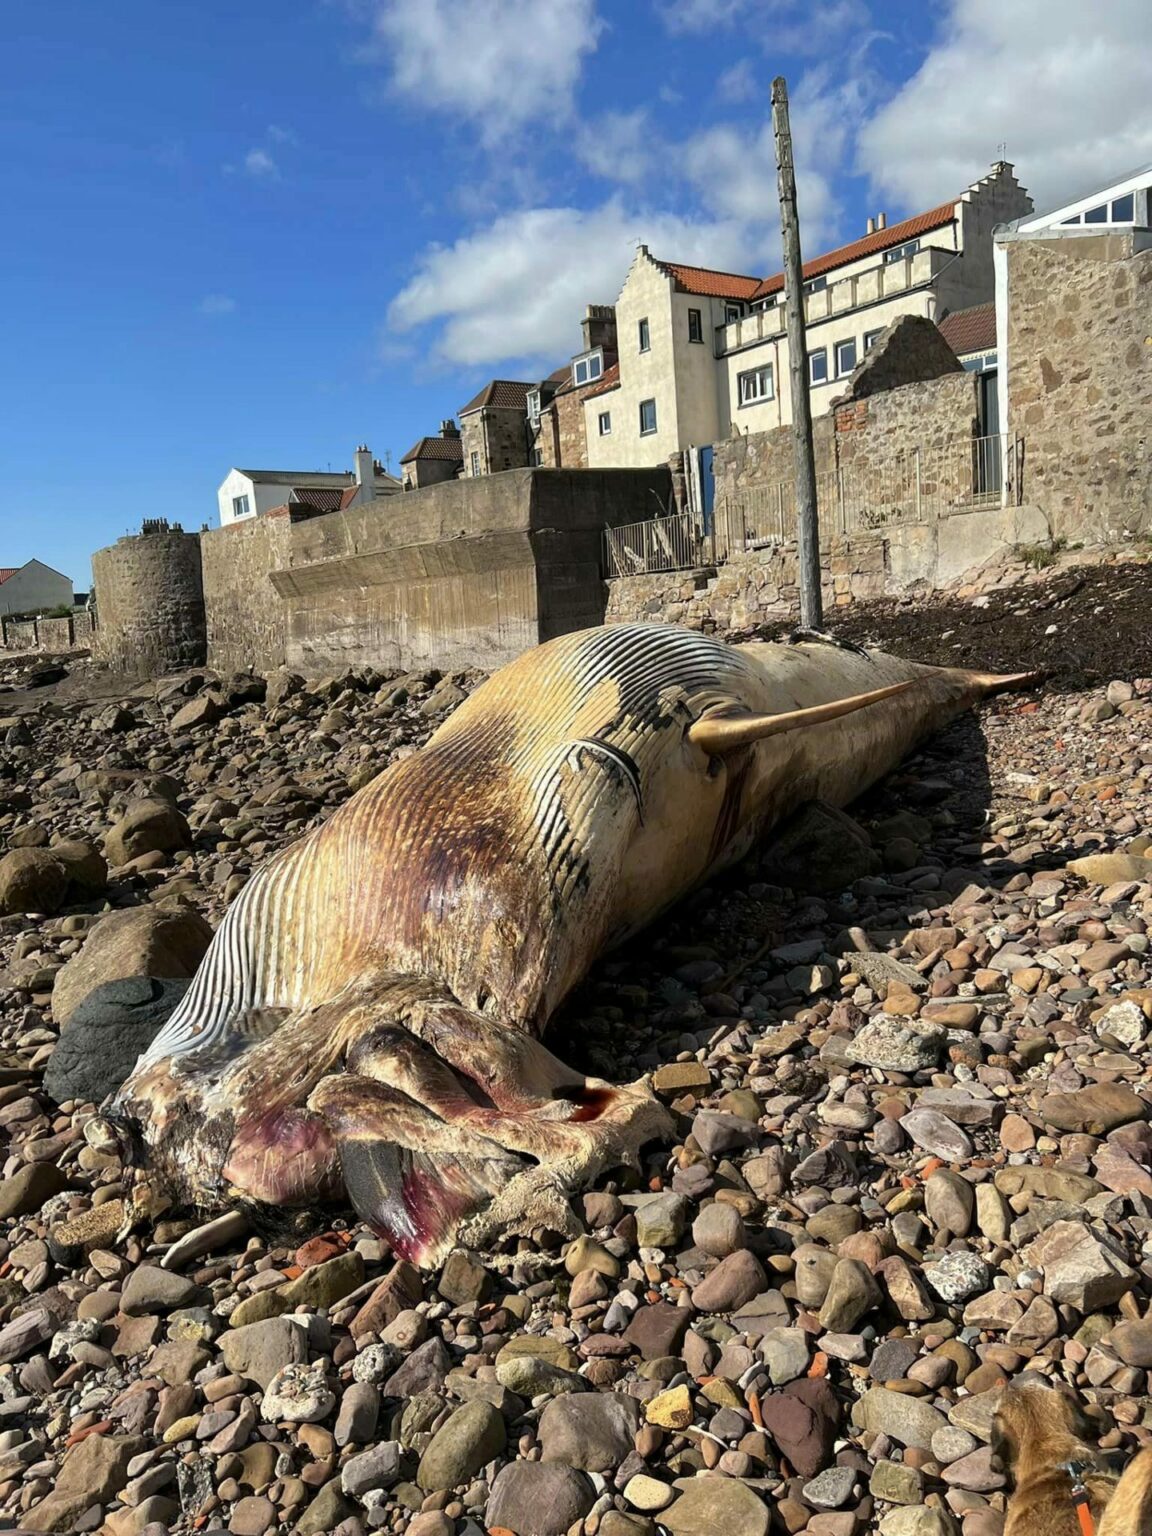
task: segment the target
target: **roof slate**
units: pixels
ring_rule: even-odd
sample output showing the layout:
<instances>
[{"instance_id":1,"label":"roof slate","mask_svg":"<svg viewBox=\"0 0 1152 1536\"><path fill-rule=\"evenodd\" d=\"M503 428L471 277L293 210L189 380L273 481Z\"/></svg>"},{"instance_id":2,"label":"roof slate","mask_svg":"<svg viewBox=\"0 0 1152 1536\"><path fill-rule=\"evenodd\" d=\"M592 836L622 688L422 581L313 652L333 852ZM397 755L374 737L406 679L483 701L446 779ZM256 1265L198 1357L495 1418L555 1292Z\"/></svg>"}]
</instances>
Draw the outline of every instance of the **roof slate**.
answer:
<instances>
[{"instance_id":1,"label":"roof slate","mask_svg":"<svg viewBox=\"0 0 1152 1536\"><path fill-rule=\"evenodd\" d=\"M938 327L944 337L958 357L969 353L993 351L997 346L995 302L980 305L954 312L938 322Z\"/></svg>"},{"instance_id":2,"label":"roof slate","mask_svg":"<svg viewBox=\"0 0 1152 1536\"><path fill-rule=\"evenodd\" d=\"M526 399L528 392L536 388L536 384L528 382L505 380L492 380L467 404L457 414L462 415L484 408L500 410L513 410L522 412L526 411Z\"/></svg>"},{"instance_id":3,"label":"roof slate","mask_svg":"<svg viewBox=\"0 0 1152 1536\"><path fill-rule=\"evenodd\" d=\"M954 200L873 233L822 255L804 264L803 275L806 280L816 277L869 255L889 249L954 222L956 204ZM763 280L752 296L753 301L783 291L785 275L781 272Z\"/></svg>"},{"instance_id":4,"label":"roof slate","mask_svg":"<svg viewBox=\"0 0 1152 1536\"><path fill-rule=\"evenodd\" d=\"M401 458L402 465L419 459L463 463L463 448L461 439L457 437L424 436Z\"/></svg>"},{"instance_id":5,"label":"roof slate","mask_svg":"<svg viewBox=\"0 0 1152 1536\"><path fill-rule=\"evenodd\" d=\"M588 388L584 398L593 398L619 387L620 381L620 370L619 363L615 363L606 369L601 380L593 387Z\"/></svg>"}]
</instances>

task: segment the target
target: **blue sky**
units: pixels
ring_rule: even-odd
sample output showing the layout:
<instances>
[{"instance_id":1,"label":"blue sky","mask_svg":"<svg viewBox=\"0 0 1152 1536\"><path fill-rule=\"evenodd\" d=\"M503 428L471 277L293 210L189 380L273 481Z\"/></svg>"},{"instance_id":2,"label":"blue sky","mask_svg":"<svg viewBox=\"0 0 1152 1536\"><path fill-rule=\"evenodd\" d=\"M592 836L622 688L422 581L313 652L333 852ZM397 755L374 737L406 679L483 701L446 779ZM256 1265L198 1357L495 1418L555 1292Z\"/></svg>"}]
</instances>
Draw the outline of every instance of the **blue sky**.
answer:
<instances>
[{"instance_id":1,"label":"blue sky","mask_svg":"<svg viewBox=\"0 0 1152 1536\"><path fill-rule=\"evenodd\" d=\"M790 79L806 254L854 237L879 207L893 218L954 196L996 158L1001 143L1042 206L1152 159L1152 20L1138 0L722 0L165 0L45 0L6 8L0 114L0 276L4 298L0 377L0 566L37 556L87 586L89 553L153 516L215 523L215 488L231 466L346 469L360 439L393 461L494 375L532 378L577 350L583 304L614 301L637 240L664 256L761 273L779 265L767 89L776 72Z\"/></svg>"}]
</instances>

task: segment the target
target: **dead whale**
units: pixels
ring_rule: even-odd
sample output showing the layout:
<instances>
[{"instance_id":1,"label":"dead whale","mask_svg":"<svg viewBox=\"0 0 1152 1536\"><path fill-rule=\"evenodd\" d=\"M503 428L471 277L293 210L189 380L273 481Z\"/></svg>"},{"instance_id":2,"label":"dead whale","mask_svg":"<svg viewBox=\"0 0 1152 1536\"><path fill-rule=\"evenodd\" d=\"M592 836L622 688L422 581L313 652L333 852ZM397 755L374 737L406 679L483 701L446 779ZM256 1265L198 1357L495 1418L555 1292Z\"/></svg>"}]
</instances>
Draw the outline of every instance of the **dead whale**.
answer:
<instances>
[{"instance_id":1,"label":"dead whale","mask_svg":"<svg viewBox=\"0 0 1152 1536\"><path fill-rule=\"evenodd\" d=\"M1031 680L925 666L825 642L731 645L668 625L620 625L565 635L524 654L477 689L416 754L392 764L324 823L262 867L231 906L185 997L88 1136L96 1146L120 1146L186 1203L211 1211L237 1204L301 1208L344 1196L410 1260L431 1265L457 1241L478 1245L505 1231L574 1230L566 1197L670 1127L645 1081L619 1087L572 1071L540 1041L551 1015L595 960L717 870L741 858L765 830L814 797L843 806L890 770L918 741L988 694Z\"/></svg>"}]
</instances>

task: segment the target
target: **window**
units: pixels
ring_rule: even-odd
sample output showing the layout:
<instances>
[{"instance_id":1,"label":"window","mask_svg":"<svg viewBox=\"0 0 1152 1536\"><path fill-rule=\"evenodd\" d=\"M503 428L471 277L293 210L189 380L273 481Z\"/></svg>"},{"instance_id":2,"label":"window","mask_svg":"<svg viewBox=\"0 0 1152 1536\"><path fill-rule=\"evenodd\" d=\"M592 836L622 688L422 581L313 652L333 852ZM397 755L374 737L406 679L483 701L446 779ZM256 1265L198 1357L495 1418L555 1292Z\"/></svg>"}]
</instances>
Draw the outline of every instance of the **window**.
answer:
<instances>
[{"instance_id":1,"label":"window","mask_svg":"<svg viewBox=\"0 0 1152 1536\"><path fill-rule=\"evenodd\" d=\"M691 343L703 343L702 313L700 309L690 308L688 312L688 338Z\"/></svg>"},{"instance_id":2,"label":"window","mask_svg":"<svg viewBox=\"0 0 1152 1536\"><path fill-rule=\"evenodd\" d=\"M472 476L480 476L480 457L478 451L472 451L470 460Z\"/></svg>"},{"instance_id":3,"label":"window","mask_svg":"<svg viewBox=\"0 0 1152 1536\"><path fill-rule=\"evenodd\" d=\"M638 350L641 352L647 352L650 348L650 333L649 322L647 318L643 318L638 323Z\"/></svg>"},{"instance_id":4,"label":"window","mask_svg":"<svg viewBox=\"0 0 1152 1536\"><path fill-rule=\"evenodd\" d=\"M810 383L814 385L828 382L828 361L826 348L819 348L809 353L809 363Z\"/></svg>"},{"instance_id":5,"label":"window","mask_svg":"<svg viewBox=\"0 0 1152 1536\"><path fill-rule=\"evenodd\" d=\"M852 372L857 362L857 345L855 339L850 339L836 344L835 351L836 373L838 377L842 377Z\"/></svg>"},{"instance_id":6,"label":"window","mask_svg":"<svg viewBox=\"0 0 1152 1536\"><path fill-rule=\"evenodd\" d=\"M533 465L538 467L543 464L543 457L542 450L538 447L532 449L532 461Z\"/></svg>"},{"instance_id":7,"label":"window","mask_svg":"<svg viewBox=\"0 0 1152 1536\"><path fill-rule=\"evenodd\" d=\"M727 304L725 310L725 319L726 323L732 323L742 318L742 310L739 305L731 304Z\"/></svg>"},{"instance_id":8,"label":"window","mask_svg":"<svg viewBox=\"0 0 1152 1536\"><path fill-rule=\"evenodd\" d=\"M892 248L884 252L884 263L893 263L914 255L920 249L920 241L916 239Z\"/></svg>"},{"instance_id":9,"label":"window","mask_svg":"<svg viewBox=\"0 0 1152 1536\"><path fill-rule=\"evenodd\" d=\"M1111 208L1111 220L1115 223L1133 222L1135 217L1135 200L1133 192L1112 201Z\"/></svg>"},{"instance_id":10,"label":"window","mask_svg":"<svg viewBox=\"0 0 1152 1536\"><path fill-rule=\"evenodd\" d=\"M235 518L245 517L249 515L250 507L248 495L242 495L232 498L233 514Z\"/></svg>"},{"instance_id":11,"label":"window","mask_svg":"<svg viewBox=\"0 0 1152 1536\"><path fill-rule=\"evenodd\" d=\"M1084 224L1100 224L1108 222L1109 207L1106 203L1094 207L1086 211L1083 216Z\"/></svg>"},{"instance_id":12,"label":"window","mask_svg":"<svg viewBox=\"0 0 1152 1536\"><path fill-rule=\"evenodd\" d=\"M869 352L883 333L884 327L880 327L866 332L863 339L863 349L865 354Z\"/></svg>"},{"instance_id":13,"label":"window","mask_svg":"<svg viewBox=\"0 0 1152 1536\"><path fill-rule=\"evenodd\" d=\"M538 422L541 410L541 394L539 390L528 391L526 399L527 414L534 423Z\"/></svg>"},{"instance_id":14,"label":"window","mask_svg":"<svg viewBox=\"0 0 1152 1536\"><path fill-rule=\"evenodd\" d=\"M611 413L606 411L599 413L598 420L599 436L611 435Z\"/></svg>"},{"instance_id":15,"label":"window","mask_svg":"<svg viewBox=\"0 0 1152 1536\"><path fill-rule=\"evenodd\" d=\"M805 293L812 294L826 289L827 285L827 279L824 275L808 281L803 285Z\"/></svg>"},{"instance_id":16,"label":"window","mask_svg":"<svg viewBox=\"0 0 1152 1536\"><path fill-rule=\"evenodd\" d=\"M738 375L738 394L740 406L768 400L774 398L774 383L772 366L771 364Z\"/></svg>"},{"instance_id":17,"label":"window","mask_svg":"<svg viewBox=\"0 0 1152 1536\"><path fill-rule=\"evenodd\" d=\"M1108 203L1097 205L1081 213L1076 214L1062 220L1061 225L1103 224L1108 223L1129 223L1135 220L1135 194L1129 193Z\"/></svg>"},{"instance_id":18,"label":"window","mask_svg":"<svg viewBox=\"0 0 1152 1536\"><path fill-rule=\"evenodd\" d=\"M639 402L640 435L651 435L657 431L657 415L655 398Z\"/></svg>"},{"instance_id":19,"label":"window","mask_svg":"<svg viewBox=\"0 0 1152 1536\"><path fill-rule=\"evenodd\" d=\"M572 374L574 386L582 386L600 378L603 372L603 361L602 352L598 350L574 360Z\"/></svg>"}]
</instances>

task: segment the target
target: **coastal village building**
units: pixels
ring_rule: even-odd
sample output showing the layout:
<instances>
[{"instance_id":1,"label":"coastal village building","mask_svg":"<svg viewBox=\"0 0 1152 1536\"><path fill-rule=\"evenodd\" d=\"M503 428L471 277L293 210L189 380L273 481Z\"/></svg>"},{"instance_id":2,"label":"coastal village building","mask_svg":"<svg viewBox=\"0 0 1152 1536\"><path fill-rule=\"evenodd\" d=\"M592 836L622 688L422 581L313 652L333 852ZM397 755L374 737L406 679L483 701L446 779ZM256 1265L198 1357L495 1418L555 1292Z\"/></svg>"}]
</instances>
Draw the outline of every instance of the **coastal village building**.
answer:
<instances>
[{"instance_id":1,"label":"coastal village building","mask_svg":"<svg viewBox=\"0 0 1152 1536\"><path fill-rule=\"evenodd\" d=\"M459 411L464 478L473 478L528 466L533 462L527 411L527 397L536 386L530 382L497 379L491 381Z\"/></svg>"},{"instance_id":2,"label":"coastal village building","mask_svg":"<svg viewBox=\"0 0 1152 1536\"><path fill-rule=\"evenodd\" d=\"M72 607L74 599L72 580L37 559L32 559L20 567L0 567L0 615L32 614L59 607Z\"/></svg>"},{"instance_id":3,"label":"coastal village building","mask_svg":"<svg viewBox=\"0 0 1152 1536\"><path fill-rule=\"evenodd\" d=\"M615 308L619 363L584 398L588 466L652 466L686 447L708 445L730 435L768 430L791 421L782 272L766 278L720 272L657 258L640 245ZM989 303L994 297L992 234L996 227L1030 212L1033 204L1006 162L1000 162L958 197L891 226L883 213L870 220L864 237L804 263L805 299L811 399L814 416L825 413L880 334L900 316L915 315L939 322L953 312Z\"/></svg>"},{"instance_id":4,"label":"coastal village building","mask_svg":"<svg viewBox=\"0 0 1152 1536\"><path fill-rule=\"evenodd\" d=\"M545 467L587 468L589 463L584 402L599 386L617 363L617 337L614 305L588 305L582 324L582 348L567 365L557 370L528 399L529 417L535 432L536 463Z\"/></svg>"},{"instance_id":5,"label":"coastal village building","mask_svg":"<svg viewBox=\"0 0 1152 1536\"><path fill-rule=\"evenodd\" d=\"M442 420L439 436L423 437L401 458L401 478L404 491L422 488L456 478L460 475L463 463L463 448L460 430L453 419Z\"/></svg>"},{"instance_id":6,"label":"coastal village building","mask_svg":"<svg viewBox=\"0 0 1152 1536\"><path fill-rule=\"evenodd\" d=\"M326 472L231 469L217 491L221 527L288 505L315 512L332 511L399 492L402 488L400 480L386 472L367 447L362 445L356 450L354 470L345 472Z\"/></svg>"}]
</instances>

